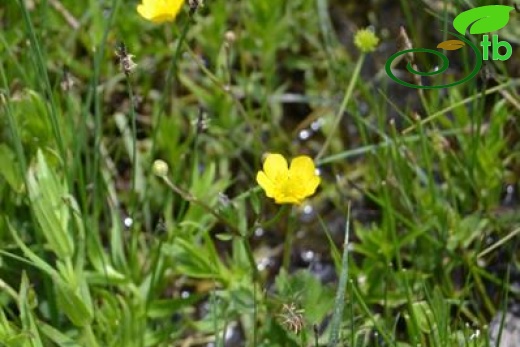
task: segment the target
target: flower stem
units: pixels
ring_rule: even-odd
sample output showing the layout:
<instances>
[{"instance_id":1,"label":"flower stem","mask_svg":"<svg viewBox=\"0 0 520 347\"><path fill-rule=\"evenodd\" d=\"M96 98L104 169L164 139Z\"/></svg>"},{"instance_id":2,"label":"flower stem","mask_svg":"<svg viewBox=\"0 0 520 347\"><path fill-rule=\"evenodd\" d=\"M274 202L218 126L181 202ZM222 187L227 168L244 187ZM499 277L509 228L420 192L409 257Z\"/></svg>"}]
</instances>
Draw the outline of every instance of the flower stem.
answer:
<instances>
[{"instance_id":1,"label":"flower stem","mask_svg":"<svg viewBox=\"0 0 520 347\"><path fill-rule=\"evenodd\" d=\"M290 212L290 206L288 205L282 205L282 206L279 210L274 217L269 220L265 221L260 223L260 226L264 229L268 228L278 222L283 215L287 212L291 213Z\"/></svg>"},{"instance_id":2,"label":"flower stem","mask_svg":"<svg viewBox=\"0 0 520 347\"><path fill-rule=\"evenodd\" d=\"M284 244L283 251L282 270L283 268L287 273L289 268L290 263L291 249L292 240L293 238L294 228L295 210L293 206L288 216L287 231L285 238Z\"/></svg>"},{"instance_id":3,"label":"flower stem","mask_svg":"<svg viewBox=\"0 0 520 347\"><path fill-rule=\"evenodd\" d=\"M173 191L179 195L185 200L189 202L199 206L212 215L219 221L224 224L227 225L236 236L242 236L241 232L235 224L229 220L219 212L215 209L189 192L182 189L175 184L167 177L162 177L163 180L168 187Z\"/></svg>"},{"instance_id":4,"label":"flower stem","mask_svg":"<svg viewBox=\"0 0 520 347\"><path fill-rule=\"evenodd\" d=\"M323 146L318 154L314 160L317 161L325 154L329 146L336 129L338 128L342 119L347 105L352 95L353 90L359 77L361 68L363 64L365 58L365 54L363 52L359 57L354 70L353 75L348 86L341 104L339 109L336 115L335 120L330 132L327 137Z\"/></svg>"},{"instance_id":5,"label":"flower stem","mask_svg":"<svg viewBox=\"0 0 520 347\"><path fill-rule=\"evenodd\" d=\"M256 261L255 262L254 254L247 236L242 236L243 245L250 263L251 269L251 278L253 299L253 303L252 324L253 324L252 339L255 347L257 344L257 321L258 317L257 298L257 284L260 284L260 276Z\"/></svg>"},{"instance_id":6,"label":"flower stem","mask_svg":"<svg viewBox=\"0 0 520 347\"><path fill-rule=\"evenodd\" d=\"M160 105L155 124L152 134L152 144L151 153L152 157L155 155L159 130L161 125L161 121L163 116L166 111L167 102L171 99L172 86L172 82L174 82L177 76L178 62L180 58L181 54L181 48L184 43L191 23L192 25L195 19L191 15L186 21L183 26L180 33L174 53L173 59L172 59L166 75L165 83L165 87L160 100Z\"/></svg>"}]
</instances>

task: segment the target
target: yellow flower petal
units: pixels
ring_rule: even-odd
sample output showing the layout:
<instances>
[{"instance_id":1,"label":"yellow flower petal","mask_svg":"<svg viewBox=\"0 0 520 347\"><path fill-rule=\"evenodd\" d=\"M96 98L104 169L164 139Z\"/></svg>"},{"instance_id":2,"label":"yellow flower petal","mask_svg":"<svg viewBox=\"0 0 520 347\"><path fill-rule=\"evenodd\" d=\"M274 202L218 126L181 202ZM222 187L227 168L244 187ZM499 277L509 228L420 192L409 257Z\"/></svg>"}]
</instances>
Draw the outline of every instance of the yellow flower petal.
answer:
<instances>
[{"instance_id":1,"label":"yellow flower petal","mask_svg":"<svg viewBox=\"0 0 520 347\"><path fill-rule=\"evenodd\" d=\"M275 197L275 202L278 204L293 204L300 205L302 202L302 200L299 200L294 197L282 195L280 196Z\"/></svg>"},{"instance_id":2,"label":"yellow flower petal","mask_svg":"<svg viewBox=\"0 0 520 347\"><path fill-rule=\"evenodd\" d=\"M152 15L150 12L151 8L143 4L139 4L137 7L137 12L144 18L149 20L152 16ZM145 2L146 4L146 1Z\"/></svg>"},{"instance_id":3,"label":"yellow flower petal","mask_svg":"<svg viewBox=\"0 0 520 347\"><path fill-rule=\"evenodd\" d=\"M315 176L315 167L314 163L310 157L306 156L298 156L292 160L289 171L291 176L303 176L301 177Z\"/></svg>"},{"instance_id":4,"label":"yellow flower petal","mask_svg":"<svg viewBox=\"0 0 520 347\"><path fill-rule=\"evenodd\" d=\"M315 167L314 163L310 157L306 156L300 156L293 159L290 166L289 173L289 180L295 187L292 189L296 191L294 193L299 199L303 199L311 195L315 192L321 181L320 177L316 175L315 171Z\"/></svg>"},{"instance_id":5,"label":"yellow flower petal","mask_svg":"<svg viewBox=\"0 0 520 347\"><path fill-rule=\"evenodd\" d=\"M151 21L155 23L161 23L174 20L176 16L174 15L169 14L165 13L167 14L158 14L151 17L153 18L150 18Z\"/></svg>"},{"instance_id":6,"label":"yellow flower petal","mask_svg":"<svg viewBox=\"0 0 520 347\"><path fill-rule=\"evenodd\" d=\"M156 6L157 0L142 0L143 7L144 6L150 8L154 8L152 7ZM161 0L162 3L165 0Z\"/></svg>"},{"instance_id":7,"label":"yellow flower petal","mask_svg":"<svg viewBox=\"0 0 520 347\"><path fill-rule=\"evenodd\" d=\"M265 191L267 196L273 198L278 193L274 184L267 176L263 171L259 171L257 174L256 178L257 182L260 186Z\"/></svg>"},{"instance_id":8,"label":"yellow flower petal","mask_svg":"<svg viewBox=\"0 0 520 347\"><path fill-rule=\"evenodd\" d=\"M143 0L142 3L137 6L137 10L140 15L144 18L151 21L156 23L160 23L168 21L173 21L176 17L182 7L184 0Z\"/></svg>"},{"instance_id":9,"label":"yellow flower petal","mask_svg":"<svg viewBox=\"0 0 520 347\"><path fill-rule=\"evenodd\" d=\"M263 165L263 169L267 177L276 185L286 181L288 177L289 172L288 168L288 164L286 160L282 155L278 154L269 154L265 160Z\"/></svg>"},{"instance_id":10,"label":"yellow flower petal","mask_svg":"<svg viewBox=\"0 0 520 347\"><path fill-rule=\"evenodd\" d=\"M307 182L305 194L306 196L310 196L313 195L321 182L321 180L319 176L316 176L312 178Z\"/></svg>"}]
</instances>

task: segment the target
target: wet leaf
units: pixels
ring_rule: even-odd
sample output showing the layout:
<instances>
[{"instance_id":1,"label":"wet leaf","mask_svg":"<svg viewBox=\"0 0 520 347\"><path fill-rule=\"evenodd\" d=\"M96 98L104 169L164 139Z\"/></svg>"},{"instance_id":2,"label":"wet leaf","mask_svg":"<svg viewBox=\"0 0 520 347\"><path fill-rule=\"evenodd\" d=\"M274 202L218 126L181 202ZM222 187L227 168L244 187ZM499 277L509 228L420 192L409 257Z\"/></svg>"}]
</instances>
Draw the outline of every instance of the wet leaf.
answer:
<instances>
[{"instance_id":1,"label":"wet leaf","mask_svg":"<svg viewBox=\"0 0 520 347\"><path fill-rule=\"evenodd\" d=\"M464 35L467 29L470 27L470 34L482 34L498 30L506 26L509 20L509 12L514 9L514 7L502 5L489 5L475 8L462 12L454 19L453 24L454 28L461 34Z\"/></svg>"},{"instance_id":2,"label":"wet leaf","mask_svg":"<svg viewBox=\"0 0 520 347\"><path fill-rule=\"evenodd\" d=\"M449 40L441 42L437 46L437 48L439 48L447 50L457 50L465 46L465 43L463 41L457 40Z\"/></svg>"}]
</instances>

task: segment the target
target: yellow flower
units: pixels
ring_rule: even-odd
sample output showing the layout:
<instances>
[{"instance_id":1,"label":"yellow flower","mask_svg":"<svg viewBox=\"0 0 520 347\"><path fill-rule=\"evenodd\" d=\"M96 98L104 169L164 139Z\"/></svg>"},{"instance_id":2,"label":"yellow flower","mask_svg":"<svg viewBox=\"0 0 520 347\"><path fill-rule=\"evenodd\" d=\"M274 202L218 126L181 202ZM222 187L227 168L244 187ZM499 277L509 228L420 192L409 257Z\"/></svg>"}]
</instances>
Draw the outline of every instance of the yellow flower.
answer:
<instances>
[{"instance_id":1,"label":"yellow flower","mask_svg":"<svg viewBox=\"0 0 520 347\"><path fill-rule=\"evenodd\" d=\"M299 156L293 159L289 167L285 158L279 154L269 154L263 164L263 171L259 171L256 178L258 183L265 191L267 196L274 199L277 204L301 204L304 199L314 194L321 180L315 173L315 166L311 158L307 156Z\"/></svg>"},{"instance_id":2,"label":"yellow flower","mask_svg":"<svg viewBox=\"0 0 520 347\"><path fill-rule=\"evenodd\" d=\"M374 32L368 29L361 29L356 32L354 38L354 42L355 46L363 52L366 53L374 51L377 47L379 43L379 39Z\"/></svg>"},{"instance_id":3,"label":"yellow flower","mask_svg":"<svg viewBox=\"0 0 520 347\"><path fill-rule=\"evenodd\" d=\"M176 17L185 1L183 0L142 0L142 4L137 5L137 10L140 15L146 19L151 21L155 23L160 23L168 21L173 21Z\"/></svg>"}]
</instances>

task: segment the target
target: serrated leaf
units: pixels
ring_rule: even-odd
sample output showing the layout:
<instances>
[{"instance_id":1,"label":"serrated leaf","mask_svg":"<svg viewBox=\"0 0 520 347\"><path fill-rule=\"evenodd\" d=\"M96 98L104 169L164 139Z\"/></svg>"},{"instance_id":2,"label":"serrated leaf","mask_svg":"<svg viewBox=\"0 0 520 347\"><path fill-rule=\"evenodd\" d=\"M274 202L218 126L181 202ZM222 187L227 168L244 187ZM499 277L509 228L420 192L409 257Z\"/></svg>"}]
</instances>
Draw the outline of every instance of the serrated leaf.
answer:
<instances>
[{"instance_id":1,"label":"serrated leaf","mask_svg":"<svg viewBox=\"0 0 520 347\"><path fill-rule=\"evenodd\" d=\"M514 9L514 7L501 5L489 5L475 8L462 12L454 19L453 24L454 28L461 34L464 35L467 29L470 27L470 34L482 34L498 30L506 26L509 20L509 12Z\"/></svg>"}]
</instances>

